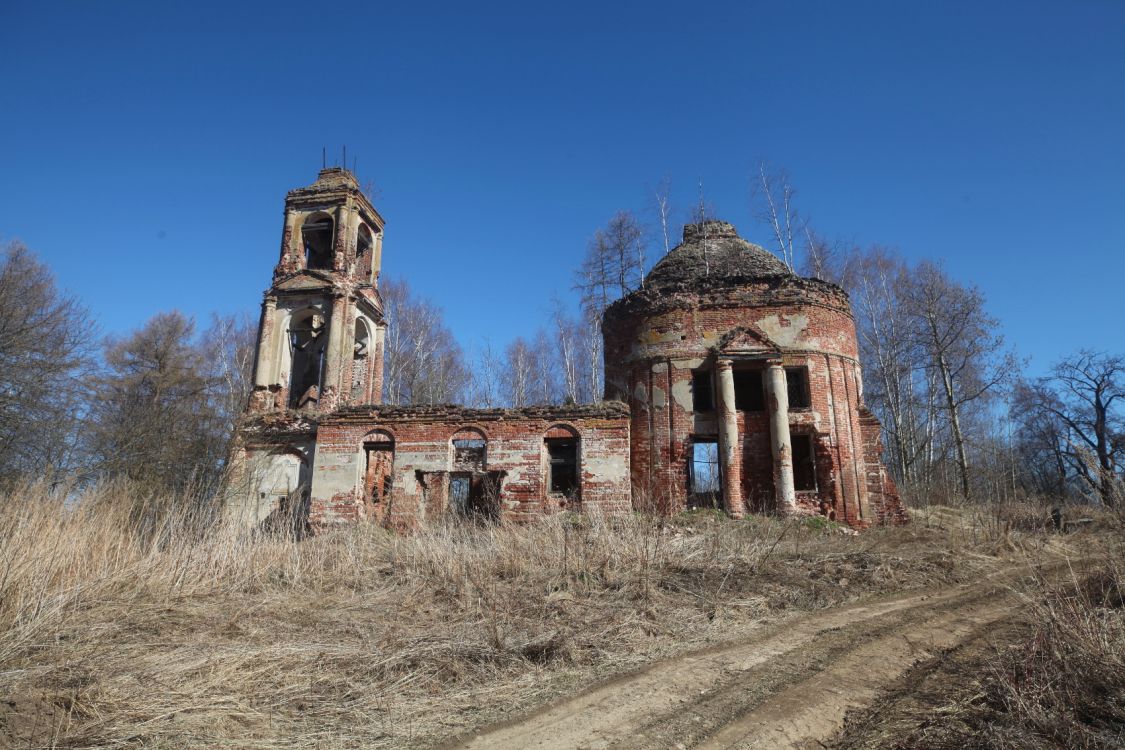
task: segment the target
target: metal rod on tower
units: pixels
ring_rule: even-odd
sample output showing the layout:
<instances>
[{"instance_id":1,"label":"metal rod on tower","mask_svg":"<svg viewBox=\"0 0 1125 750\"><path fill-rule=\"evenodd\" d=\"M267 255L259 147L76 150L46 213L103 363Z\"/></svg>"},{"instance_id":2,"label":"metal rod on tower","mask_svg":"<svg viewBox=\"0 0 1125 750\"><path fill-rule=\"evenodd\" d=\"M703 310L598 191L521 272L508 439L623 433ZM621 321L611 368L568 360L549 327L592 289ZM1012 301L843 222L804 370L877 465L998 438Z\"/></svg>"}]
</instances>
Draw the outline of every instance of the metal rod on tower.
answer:
<instances>
[{"instance_id":1,"label":"metal rod on tower","mask_svg":"<svg viewBox=\"0 0 1125 750\"><path fill-rule=\"evenodd\" d=\"M346 151L346 145L344 145L343 148L343 156L342 160L341 165L342 168L346 169L347 162Z\"/></svg>"},{"instance_id":2,"label":"metal rod on tower","mask_svg":"<svg viewBox=\"0 0 1125 750\"><path fill-rule=\"evenodd\" d=\"M322 147L322 169L326 168L326 147Z\"/></svg>"}]
</instances>

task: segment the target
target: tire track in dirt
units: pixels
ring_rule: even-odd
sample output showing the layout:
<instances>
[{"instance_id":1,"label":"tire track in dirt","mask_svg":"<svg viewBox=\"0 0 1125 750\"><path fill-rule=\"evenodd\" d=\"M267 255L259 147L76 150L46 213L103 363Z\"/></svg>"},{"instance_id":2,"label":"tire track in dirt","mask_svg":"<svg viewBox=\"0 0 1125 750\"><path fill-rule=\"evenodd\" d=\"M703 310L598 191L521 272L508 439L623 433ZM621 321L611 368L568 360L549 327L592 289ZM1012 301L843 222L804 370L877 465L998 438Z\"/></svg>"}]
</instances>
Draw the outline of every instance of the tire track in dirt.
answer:
<instances>
[{"instance_id":1,"label":"tire track in dirt","mask_svg":"<svg viewBox=\"0 0 1125 750\"><path fill-rule=\"evenodd\" d=\"M963 598L912 607L834 630L746 671L728 670L728 677L692 700L683 700L680 710L641 729L631 738L612 743L620 748L698 747L702 748L753 747L758 736L766 738L763 747L799 746L799 739L829 735L844 719L844 711L874 697L874 691L911 664L937 641L962 635L963 627L953 627L959 623L974 626L1003 617L1005 606L997 604L990 594L968 591Z\"/></svg>"},{"instance_id":2,"label":"tire track in dirt","mask_svg":"<svg viewBox=\"0 0 1125 750\"><path fill-rule=\"evenodd\" d=\"M823 611L772 626L751 638L668 659L593 686L578 695L542 707L528 717L486 728L442 746L448 750L551 748L654 748L803 747L831 734L842 725L844 712L868 702L886 682L893 680L930 651L951 646L983 626L1002 618L1010 605L997 585L986 580L933 592L915 593Z\"/></svg>"},{"instance_id":3,"label":"tire track in dirt","mask_svg":"<svg viewBox=\"0 0 1125 750\"><path fill-rule=\"evenodd\" d=\"M871 703L885 684L897 678L919 660L932 657L936 652L954 645L1007 616L1010 606L993 600L926 621L918 632L891 633L862 645L833 662L831 666L776 693L696 746L702 750L716 750L720 748L740 748L821 747L819 740L830 736L843 726L846 712Z\"/></svg>"}]
</instances>

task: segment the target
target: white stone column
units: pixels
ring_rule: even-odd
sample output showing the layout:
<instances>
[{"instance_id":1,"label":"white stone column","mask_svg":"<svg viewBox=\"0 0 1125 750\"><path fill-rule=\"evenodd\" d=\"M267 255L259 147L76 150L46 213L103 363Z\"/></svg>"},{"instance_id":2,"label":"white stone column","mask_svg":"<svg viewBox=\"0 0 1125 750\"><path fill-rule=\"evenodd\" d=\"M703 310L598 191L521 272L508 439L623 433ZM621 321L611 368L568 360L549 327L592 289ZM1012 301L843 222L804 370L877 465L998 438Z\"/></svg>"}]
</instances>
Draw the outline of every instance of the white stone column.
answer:
<instances>
[{"instance_id":1,"label":"white stone column","mask_svg":"<svg viewBox=\"0 0 1125 750\"><path fill-rule=\"evenodd\" d=\"M766 395L770 418L771 440L773 451L775 474L775 491L778 513L789 514L796 511L796 501L793 471L793 461L788 412L788 396L785 370L780 363L772 362L767 365L766 378Z\"/></svg>"},{"instance_id":2,"label":"white stone column","mask_svg":"<svg viewBox=\"0 0 1125 750\"><path fill-rule=\"evenodd\" d=\"M722 474L722 487L724 502L727 511L732 517L739 518L744 515L744 507L741 491L742 474L741 469L741 456L731 359L719 359L717 363L719 401L718 405L719 419L719 455Z\"/></svg>"},{"instance_id":3,"label":"white stone column","mask_svg":"<svg viewBox=\"0 0 1125 750\"><path fill-rule=\"evenodd\" d=\"M336 271L344 271L347 267L347 250L351 241L350 210L346 203L337 207L335 219L335 233L333 248L333 260L332 269Z\"/></svg>"},{"instance_id":4,"label":"white stone column","mask_svg":"<svg viewBox=\"0 0 1125 750\"><path fill-rule=\"evenodd\" d=\"M384 372L384 356L386 325L377 325L374 332L372 346L368 356L371 360L368 369L368 379L365 404L381 404L382 394L382 387Z\"/></svg>"},{"instance_id":5,"label":"white stone column","mask_svg":"<svg viewBox=\"0 0 1125 750\"><path fill-rule=\"evenodd\" d=\"M383 237L383 231L378 231L374 226L369 228L373 231L373 238L371 278L370 279L371 283L377 285L378 279L380 274Z\"/></svg>"},{"instance_id":6,"label":"white stone column","mask_svg":"<svg viewBox=\"0 0 1125 750\"><path fill-rule=\"evenodd\" d=\"M297 215L292 210L287 210L285 216L285 223L283 231L282 242L279 265L282 269L290 270L301 264L295 262L293 246L294 242L294 234L298 232L297 226ZM300 245L300 238L295 241Z\"/></svg>"},{"instance_id":7,"label":"white stone column","mask_svg":"<svg viewBox=\"0 0 1125 750\"><path fill-rule=\"evenodd\" d=\"M346 213L347 219L347 233L345 245L345 252L344 267L350 274L354 269L355 257L355 253L358 246L358 229L360 221L359 213L355 205L349 205Z\"/></svg>"},{"instance_id":8,"label":"white stone column","mask_svg":"<svg viewBox=\"0 0 1125 750\"><path fill-rule=\"evenodd\" d=\"M321 388L320 403L323 412L333 409L338 401L341 389L340 379L342 371L342 354L344 350L346 331L346 295L333 296L329 323L328 338L325 356L324 376Z\"/></svg>"},{"instance_id":9,"label":"white stone column","mask_svg":"<svg viewBox=\"0 0 1125 750\"><path fill-rule=\"evenodd\" d=\"M273 342L277 338L274 329L276 322L276 298L272 296L267 296L262 303L258 341L257 358L255 368L255 386L265 388L272 384L273 368L275 359Z\"/></svg>"}]
</instances>

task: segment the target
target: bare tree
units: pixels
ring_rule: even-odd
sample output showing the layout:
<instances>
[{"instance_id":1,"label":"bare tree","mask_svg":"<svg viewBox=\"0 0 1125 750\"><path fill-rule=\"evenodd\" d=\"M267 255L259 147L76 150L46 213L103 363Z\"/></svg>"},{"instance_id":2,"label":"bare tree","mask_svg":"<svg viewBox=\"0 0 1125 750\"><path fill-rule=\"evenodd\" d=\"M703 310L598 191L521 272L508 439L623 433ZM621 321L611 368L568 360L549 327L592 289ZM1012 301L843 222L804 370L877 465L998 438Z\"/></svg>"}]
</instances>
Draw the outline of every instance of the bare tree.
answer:
<instances>
[{"instance_id":1,"label":"bare tree","mask_svg":"<svg viewBox=\"0 0 1125 750\"><path fill-rule=\"evenodd\" d=\"M532 382L535 368L534 355L528 343L521 337L517 337L507 347L505 353L505 366L501 379L503 390L507 403L514 407L523 407L533 403L534 386Z\"/></svg>"},{"instance_id":2,"label":"bare tree","mask_svg":"<svg viewBox=\"0 0 1125 750\"><path fill-rule=\"evenodd\" d=\"M10 482L22 477L47 477L53 482L78 468L79 460L75 438L85 413L86 393L84 378L92 367L93 345L97 337L90 313L74 298L58 290L52 272L21 243L11 242L0 253L0 482Z\"/></svg>"},{"instance_id":3,"label":"bare tree","mask_svg":"<svg viewBox=\"0 0 1125 750\"><path fill-rule=\"evenodd\" d=\"M586 257L579 270L576 287L581 291L584 305L604 310L612 301L640 287L644 276L646 253L645 232L631 212L621 211L612 217L604 228L597 230L588 244Z\"/></svg>"},{"instance_id":4,"label":"bare tree","mask_svg":"<svg viewBox=\"0 0 1125 750\"><path fill-rule=\"evenodd\" d=\"M1030 384L1022 384L1020 391L1026 413L1055 426L1056 449L1076 476L1108 506L1116 505L1120 490L1119 464L1125 451L1125 409L1120 408L1125 401L1125 357L1084 350L1057 362L1049 375Z\"/></svg>"},{"instance_id":5,"label":"bare tree","mask_svg":"<svg viewBox=\"0 0 1125 750\"><path fill-rule=\"evenodd\" d=\"M831 241L819 234L806 222L802 226L804 237L804 258L800 266L803 275L835 283L847 289L853 288L856 283L856 263L864 254L854 245L838 239Z\"/></svg>"},{"instance_id":6,"label":"bare tree","mask_svg":"<svg viewBox=\"0 0 1125 750\"><path fill-rule=\"evenodd\" d=\"M228 441L233 438L239 419L246 405L253 386L253 368L256 351L257 322L250 314L238 315L212 315L210 325L201 335L198 343L212 387L210 391L214 409L223 426L223 431Z\"/></svg>"},{"instance_id":7,"label":"bare tree","mask_svg":"<svg viewBox=\"0 0 1125 750\"><path fill-rule=\"evenodd\" d=\"M620 211L611 218L605 228L598 230L588 244L586 256L576 274L575 288L579 291L585 331L585 357L588 368L586 380L589 391L600 396L602 385L602 350L601 321L603 312L612 302L642 285L646 262L645 232L631 212Z\"/></svg>"},{"instance_id":8,"label":"bare tree","mask_svg":"<svg viewBox=\"0 0 1125 750\"><path fill-rule=\"evenodd\" d=\"M1016 370L1015 358L1004 354L1002 337L998 333L999 322L987 313L983 294L975 287L961 285L953 281L936 265L925 261L919 265L910 278L905 292L914 322L911 332L917 346L925 353L929 368L937 375L953 438L963 498L971 499L968 450L962 421L964 407L994 393Z\"/></svg>"},{"instance_id":9,"label":"bare tree","mask_svg":"<svg viewBox=\"0 0 1125 750\"><path fill-rule=\"evenodd\" d=\"M1010 409L1011 416L1018 423L1018 438L1016 446L1020 461L1020 474L1022 483L1028 491L1061 498L1067 493L1069 481L1071 477L1070 460L1067 450L1071 443L1068 437L1068 428L1055 412L1044 407L1048 404L1061 406L1052 392L1048 388L1021 380L1014 389Z\"/></svg>"},{"instance_id":10,"label":"bare tree","mask_svg":"<svg viewBox=\"0 0 1125 750\"><path fill-rule=\"evenodd\" d=\"M580 401L583 346L581 324L568 315L561 300L557 296L552 300L551 317L555 343L556 361L555 368L559 374L561 397L566 402L575 403Z\"/></svg>"},{"instance_id":11,"label":"bare tree","mask_svg":"<svg viewBox=\"0 0 1125 750\"><path fill-rule=\"evenodd\" d=\"M887 443L899 480L918 479L916 463L926 442L918 425L919 387L914 374L922 368L910 332L911 321L902 295L911 270L899 256L878 248L860 254L852 264L856 270L854 276L849 279L857 321L857 331L868 384L866 399L880 413L888 438Z\"/></svg>"},{"instance_id":12,"label":"bare tree","mask_svg":"<svg viewBox=\"0 0 1125 750\"><path fill-rule=\"evenodd\" d=\"M428 300L414 298L406 281L382 280L380 286L387 322L387 330L384 347L384 402L392 404L434 404L455 402L461 398L470 379L462 351L446 325L441 309Z\"/></svg>"},{"instance_id":13,"label":"bare tree","mask_svg":"<svg viewBox=\"0 0 1125 750\"><path fill-rule=\"evenodd\" d=\"M756 205L755 216L769 227L777 246L777 252L790 270L795 270L798 245L804 239L807 224L796 209L794 201L795 192L787 172L781 169L772 169L764 162L760 162L754 188L751 195L751 202Z\"/></svg>"},{"instance_id":14,"label":"bare tree","mask_svg":"<svg viewBox=\"0 0 1125 750\"><path fill-rule=\"evenodd\" d=\"M671 250L669 224L671 211L670 206L670 178L664 177L653 192L661 231L661 236L663 243L664 253L667 254Z\"/></svg>"},{"instance_id":15,"label":"bare tree","mask_svg":"<svg viewBox=\"0 0 1125 750\"><path fill-rule=\"evenodd\" d=\"M502 388L508 404L514 407L557 403L559 399L551 343L545 330L540 329L531 343L519 336L511 342L505 351L505 366L501 378Z\"/></svg>"},{"instance_id":16,"label":"bare tree","mask_svg":"<svg viewBox=\"0 0 1125 750\"><path fill-rule=\"evenodd\" d=\"M177 311L157 314L140 329L125 338L108 338L104 345L105 370L95 378L95 400L85 434L96 469L102 476L125 477L157 491L211 490L219 478L225 460L229 425L215 406L216 380L211 373L203 349L194 342L194 321Z\"/></svg>"},{"instance_id":17,"label":"bare tree","mask_svg":"<svg viewBox=\"0 0 1125 750\"><path fill-rule=\"evenodd\" d=\"M470 351L470 359L472 363L468 385L468 404L478 408L494 408L504 404L501 380L504 367L502 358L495 350L490 340L486 339L481 343L472 345Z\"/></svg>"},{"instance_id":18,"label":"bare tree","mask_svg":"<svg viewBox=\"0 0 1125 750\"><path fill-rule=\"evenodd\" d=\"M698 200L691 212L691 221L698 224L715 219L718 216L713 204L706 199L703 180L701 178L698 183Z\"/></svg>"}]
</instances>

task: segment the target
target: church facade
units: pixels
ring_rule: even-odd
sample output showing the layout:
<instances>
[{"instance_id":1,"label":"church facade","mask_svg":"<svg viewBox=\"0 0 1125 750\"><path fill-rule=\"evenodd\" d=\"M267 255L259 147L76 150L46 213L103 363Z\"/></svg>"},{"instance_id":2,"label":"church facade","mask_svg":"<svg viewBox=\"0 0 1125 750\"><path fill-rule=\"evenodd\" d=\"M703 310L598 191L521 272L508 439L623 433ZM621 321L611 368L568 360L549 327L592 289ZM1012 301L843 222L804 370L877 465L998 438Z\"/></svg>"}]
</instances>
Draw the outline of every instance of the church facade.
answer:
<instances>
[{"instance_id":1,"label":"church facade","mask_svg":"<svg viewBox=\"0 0 1125 750\"><path fill-rule=\"evenodd\" d=\"M263 302L251 396L235 450L228 511L251 525L289 514L316 528L364 520L402 529L453 517L499 522L529 520L562 510L619 513L641 510L670 514L694 507L719 507L735 518L747 513L822 514L857 527L906 521L897 492L881 461L880 425L864 404L854 322L847 295L833 284L796 276L772 254L741 239L730 224L714 221L685 226L683 242L653 267L642 288L611 305L604 316L606 401L593 404L500 409L382 404L383 346L387 325L378 289L385 223L346 169L328 168L311 185L287 193L279 258Z\"/></svg>"}]
</instances>

